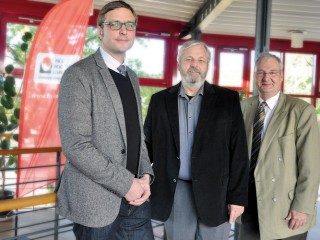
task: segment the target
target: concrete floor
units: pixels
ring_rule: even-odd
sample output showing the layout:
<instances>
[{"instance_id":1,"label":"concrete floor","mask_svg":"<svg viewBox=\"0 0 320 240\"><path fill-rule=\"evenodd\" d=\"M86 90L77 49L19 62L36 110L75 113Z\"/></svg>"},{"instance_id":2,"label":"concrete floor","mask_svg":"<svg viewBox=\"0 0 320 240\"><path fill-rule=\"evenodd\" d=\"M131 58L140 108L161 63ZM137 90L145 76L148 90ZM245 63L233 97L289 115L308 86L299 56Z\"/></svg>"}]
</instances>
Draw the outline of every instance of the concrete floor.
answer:
<instances>
[{"instance_id":1,"label":"concrete floor","mask_svg":"<svg viewBox=\"0 0 320 240\"><path fill-rule=\"evenodd\" d=\"M47 210L35 211L30 213L20 214L18 218L18 225L20 229L18 231L18 235L22 235L27 234L32 232L43 231L43 233L35 234L22 239L26 240L31 239L48 240L52 240L55 238L51 235L53 234L52 229L54 225L52 221L54 220L54 209L49 209ZM2 240L9 239L14 236L14 230L15 223L14 219L8 221L0 222L0 239ZM311 230L309 232L307 240L320 240L320 198L317 203L317 216L318 222L316 226ZM70 226L60 229L59 240L75 240L72 230ZM162 223L157 221L153 221L153 225L155 240L163 240L163 227ZM63 220L58 224L61 226L67 225L71 223L71 222L67 220ZM233 233L234 226L232 226L232 231L230 232L230 236L229 240L234 240L234 231ZM34 226L28 226L33 224L39 224ZM10 231L6 231L7 229L11 229ZM60 231L65 231L63 233Z\"/></svg>"}]
</instances>

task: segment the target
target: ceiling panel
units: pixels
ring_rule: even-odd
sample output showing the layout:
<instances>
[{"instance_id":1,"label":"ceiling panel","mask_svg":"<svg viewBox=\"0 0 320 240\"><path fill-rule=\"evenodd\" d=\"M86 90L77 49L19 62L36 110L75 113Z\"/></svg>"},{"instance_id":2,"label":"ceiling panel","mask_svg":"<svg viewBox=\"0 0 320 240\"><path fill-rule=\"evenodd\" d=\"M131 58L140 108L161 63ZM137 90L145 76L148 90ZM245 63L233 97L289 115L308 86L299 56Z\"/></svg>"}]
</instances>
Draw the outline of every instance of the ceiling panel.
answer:
<instances>
[{"instance_id":1,"label":"ceiling panel","mask_svg":"<svg viewBox=\"0 0 320 240\"><path fill-rule=\"evenodd\" d=\"M272 0L271 28L270 32L271 38L290 39L290 30L299 30L304 31L304 39L307 40L320 42L320 0ZM224 34L228 35L255 36L256 0L233 0L231 4L205 28L204 33ZM207 0L126 0L134 8L138 15L141 15L187 22L192 18L197 11ZM101 0L94 0L94 8L99 9L109 1ZM52 3L56 3L60 0L33 0L38 1ZM231 1L229 0L221 0L224 1Z\"/></svg>"}]
</instances>

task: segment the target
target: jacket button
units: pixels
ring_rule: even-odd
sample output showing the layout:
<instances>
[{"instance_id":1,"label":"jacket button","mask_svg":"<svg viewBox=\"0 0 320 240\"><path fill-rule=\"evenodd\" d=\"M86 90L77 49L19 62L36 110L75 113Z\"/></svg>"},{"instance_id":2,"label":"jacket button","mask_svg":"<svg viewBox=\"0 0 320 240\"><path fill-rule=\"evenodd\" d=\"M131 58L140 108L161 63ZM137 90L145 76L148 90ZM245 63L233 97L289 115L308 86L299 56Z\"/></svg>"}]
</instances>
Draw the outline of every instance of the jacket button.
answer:
<instances>
[{"instance_id":1,"label":"jacket button","mask_svg":"<svg viewBox=\"0 0 320 240\"><path fill-rule=\"evenodd\" d=\"M175 179L173 179L173 181L175 184L177 180Z\"/></svg>"},{"instance_id":2,"label":"jacket button","mask_svg":"<svg viewBox=\"0 0 320 240\"><path fill-rule=\"evenodd\" d=\"M121 152L123 155L125 153L125 149L122 149Z\"/></svg>"},{"instance_id":3,"label":"jacket button","mask_svg":"<svg viewBox=\"0 0 320 240\"><path fill-rule=\"evenodd\" d=\"M283 160L280 156L278 160L281 161Z\"/></svg>"},{"instance_id":4,"label":"jacket button","mask_svg":"<svg viewBox=\"0 0 320 240\"><path fill-rule=\"evenodd\" d=\"M272 178L272 182L275 182L277 180L274 178Z\"/></svg>"},{"instance_id":5,"label":"jacket button","mask_svg":"<svg viewBox=\"0 0 320 240\"><path fill-rule=\"evenodd\" d=\"M278 200L275 198L276 197L272 198L273 202L276 202Z\"/></svg>"},{"instance_id":6,"label":"jacket button","mask_svg":"<svg viewBox=\"0 0 320 240\"><path fill-rule=\"evenodd\" d=\"M180 160L179 156L175 157L178 159L176 160Z\"/></svg>"}]
</instances>

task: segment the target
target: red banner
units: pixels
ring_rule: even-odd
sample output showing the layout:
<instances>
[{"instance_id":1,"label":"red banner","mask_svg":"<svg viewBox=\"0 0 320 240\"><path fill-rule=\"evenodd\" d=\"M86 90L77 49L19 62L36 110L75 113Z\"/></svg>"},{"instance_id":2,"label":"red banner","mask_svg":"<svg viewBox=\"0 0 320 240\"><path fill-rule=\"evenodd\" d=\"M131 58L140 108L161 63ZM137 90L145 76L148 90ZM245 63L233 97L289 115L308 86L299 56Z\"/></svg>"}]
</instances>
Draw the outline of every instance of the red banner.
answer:
<instances>
[{"instance_id":1,"label":"red banner","mask_svg":"<svg viewBox=\"0 0 320 240\"><path fill-rule=\"evenodd\" d=\"M23 86L20 118L19 137L19 148L32 148L55 147L61 146L60 138L58 129L57 110L57 105L59 86L61 77L66 68L81 58L83 50L89 17L92 6L92 0L62 0L59 4L55 5L48 13L43 20L37 31L33 41L25 70ZM31 168L33 167L56 164L56 153L42 153L40 154L24 154L19 156L18 163L18 168L29 168L18 171L17 197L23 196L41 187L55 182L56 174L56 167L38 168Z\"/></svg>"}]
</instances>

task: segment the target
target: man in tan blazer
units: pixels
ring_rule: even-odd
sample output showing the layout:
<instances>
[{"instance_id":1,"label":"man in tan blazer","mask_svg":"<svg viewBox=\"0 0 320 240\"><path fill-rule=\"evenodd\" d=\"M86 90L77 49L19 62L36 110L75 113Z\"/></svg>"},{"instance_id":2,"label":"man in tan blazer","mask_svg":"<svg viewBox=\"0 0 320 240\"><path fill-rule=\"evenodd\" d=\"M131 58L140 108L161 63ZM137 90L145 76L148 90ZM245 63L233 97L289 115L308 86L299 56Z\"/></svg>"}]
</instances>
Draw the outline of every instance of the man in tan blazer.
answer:
<instances>
[{"instance_id":1,"label":"man in tan blazer","mask_svg":"<svg viewBox=\"0 0 320 240\"><path fill-rule=\"evenodd\" d=\"M316 205L320 176L319 172L320 164L320 136L314 107L302 100L290 97L280 92L283 79L283 69L281 61L278 57L268 53L262 53L256 62L255 71L255 82L259 91L259 96L255 96L243 101L241 105L245 123L250 161L249 205L242 217L242 223L240 229L240 240L273 240L277 239L296 240L306 239L308 230L315 225L316 215ZM261 128L257 130L255 124L260 124ZM258 110L260 105L264 106Z\"/></svg>"}]
</instances>

